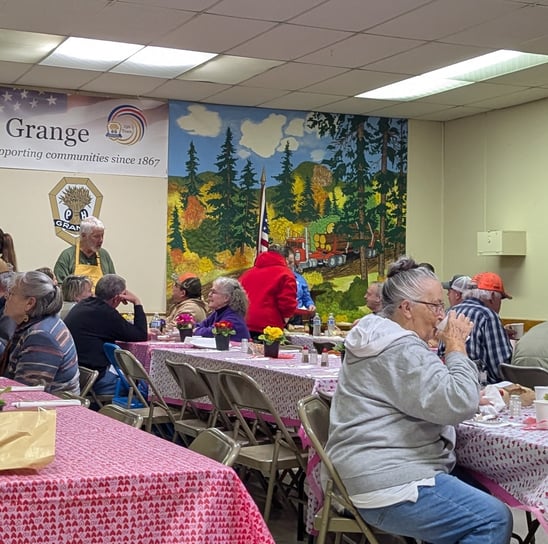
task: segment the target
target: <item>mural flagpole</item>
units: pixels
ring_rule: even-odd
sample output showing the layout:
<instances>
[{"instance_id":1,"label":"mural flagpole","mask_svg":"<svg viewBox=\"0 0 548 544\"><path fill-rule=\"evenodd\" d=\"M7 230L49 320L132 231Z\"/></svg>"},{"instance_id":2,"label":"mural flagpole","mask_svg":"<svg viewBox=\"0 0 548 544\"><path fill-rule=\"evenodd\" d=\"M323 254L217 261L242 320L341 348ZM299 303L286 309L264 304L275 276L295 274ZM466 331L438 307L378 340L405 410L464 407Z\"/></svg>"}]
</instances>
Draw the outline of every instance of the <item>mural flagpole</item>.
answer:
<instances>
[{"instance_id":1,"label":"mural flagpole","mask_svg":"<svg viewBox=\"0 0 548 544\"><path fill-rule=\"evenodd\" d=\"M269 242L269 231L267 214L266 203L266 176L264 166L263 168L260 181L261 185L259 208L259 215L258 230L257 245L256 249L257 255L268 250Z\"/></svg>"}]
</instances>

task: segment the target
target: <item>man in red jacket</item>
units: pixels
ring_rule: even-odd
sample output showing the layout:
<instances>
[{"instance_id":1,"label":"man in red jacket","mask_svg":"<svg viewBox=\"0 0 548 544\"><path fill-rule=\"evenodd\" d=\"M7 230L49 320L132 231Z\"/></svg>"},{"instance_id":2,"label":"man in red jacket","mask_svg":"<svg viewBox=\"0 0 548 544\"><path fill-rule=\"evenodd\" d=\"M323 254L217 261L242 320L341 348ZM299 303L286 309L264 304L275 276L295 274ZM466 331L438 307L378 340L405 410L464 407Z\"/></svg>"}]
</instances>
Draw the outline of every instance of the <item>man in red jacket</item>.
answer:
<instances>
[{"instance_id":1,"label":"man in red jacket","mask_svg":"<svg viewBox=\"0 0 548 544\"><path fill-rule=\"evenodd\" d=\"M267 251L258 255L252 268L243 273L239 280L247 294L249 300L249 304L246 321L251 336L255 338L262 333L265 327L270 326L284 328L287 322L295 312L297 305L296 295L297 291L296 281L293 273L287 264L286 259L289 255L289 247L272 244Z\"/></svg>"}]
</instances>

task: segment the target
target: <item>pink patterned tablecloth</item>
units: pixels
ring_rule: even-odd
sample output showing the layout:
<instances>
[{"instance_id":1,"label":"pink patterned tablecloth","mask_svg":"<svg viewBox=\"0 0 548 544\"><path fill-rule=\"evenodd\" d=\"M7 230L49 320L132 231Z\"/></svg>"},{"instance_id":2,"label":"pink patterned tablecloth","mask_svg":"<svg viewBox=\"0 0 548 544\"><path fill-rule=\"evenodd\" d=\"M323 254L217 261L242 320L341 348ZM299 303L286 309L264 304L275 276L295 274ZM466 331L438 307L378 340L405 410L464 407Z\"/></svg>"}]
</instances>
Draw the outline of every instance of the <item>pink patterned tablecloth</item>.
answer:
<instances>
[{"instance_id":1,"label":"pink patterned tablecloth","mask_svg":"<svg viewBox=\"0 0 548 544\"><path fill-rule=\"evenodd\" d=\"M181 348L188 345L181 342L149 341L143 342L118 342L118 345L122 348L132 352L135 356L142 364L147 371L150 372L150 365L152 357L152 353L154 349L174 349Z\"/></svg>"},{"instance_id":2,"label":"pink patterned tablecloth","mask_svg":"<svg viewBox=\"0 0 548 544\"><path fill-rule=\"evenodd\" d=\"M163 396L170 398L180 398L180 390L167 369L164 360L183 361L197 367L217 370L226 368L244 371L258 382L272 401L281 417L289 424L296 425L300 424L297 412L297 401L318 390L333 391L336 385L340 366L340 356L329 355L329 367L301 363L301 353L283 353L288 358L278 359L251 356L238 350L223 351L200 349L175 348L173 349L153 349L150 371L151 377Z\"/></svg>"},{"instance_id":3,"label":"pink patterned tablecloth","mask_svg":"<svg viewBox=\"0 0 548 544\"><path fill-rule=\"evenodd\" d=\"M16 543L108 544L126 542L143 544L178 543L275 544L257 507L233 469L224 466L184 448L81 407L57 407L56 459L53 463L37 471L4 471L0 473L0 540L3 544ZM8 403L18 400L42 400L55 398L45 393L35 392L13 392L3 395ZM2 378L0 384L14 383Z\"/></svg>"},{"instance_id":4,"label":"pink patterned tablecloth","mask_svg":"<svg viewBox=\"0 0 548 544\"><path fill-rule=\"evenodd\" d=\"M457 444L456 453L460 464L482 475L495 485L488 487L492 493L511 506L531 511L537 518L543 527L548 533L548 430L527 430L522 426L481 427L462 424L457 427ZM534 410L528 409L525 414L534 416Z\"/></svg>"}]
</instances>

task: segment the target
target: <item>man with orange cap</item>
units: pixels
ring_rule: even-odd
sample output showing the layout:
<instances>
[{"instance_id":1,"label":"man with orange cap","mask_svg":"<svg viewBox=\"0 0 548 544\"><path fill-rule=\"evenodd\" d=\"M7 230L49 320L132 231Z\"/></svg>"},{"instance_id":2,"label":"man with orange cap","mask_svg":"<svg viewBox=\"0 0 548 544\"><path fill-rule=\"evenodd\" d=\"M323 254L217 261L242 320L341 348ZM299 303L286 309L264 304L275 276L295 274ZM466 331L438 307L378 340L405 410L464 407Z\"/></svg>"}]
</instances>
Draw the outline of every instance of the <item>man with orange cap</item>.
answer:
<instances>
[{"instance_id":1,"label":"man with orange cap","mask_svg":"<svg viewBox=\"0 0 548 544\"><path fill-rule=\"evenodd\" d=\"M499 316L502 300L513 298L505 291L501 277L497 273L484 272L475 275L472 279L470 288L463 292L463 300L451 308L458 313L465 315L475 324L466 343L467 352L470 359L474 360L480 369L480 373L484 373L486 383L496 383L501 381L500 363L509 363L512 355L512 347L507 333L503 326Z\"/></svg>"},{"instance_id":2,"label":"man with orange cap","mask_svg":"<svg viewBox=\"0 0 548 544\"><path fill-rule=\"evenodd\" d=\"M166 329L175 328L177 316L183 313L191 314L194 318L195 323L199 323L207 317L207 307L202 298L202 287L200 279L194 274L190 273L184 273L174 279L172 294L172 300L174 305L166 319Z\"/></svg>"}]
</instances>

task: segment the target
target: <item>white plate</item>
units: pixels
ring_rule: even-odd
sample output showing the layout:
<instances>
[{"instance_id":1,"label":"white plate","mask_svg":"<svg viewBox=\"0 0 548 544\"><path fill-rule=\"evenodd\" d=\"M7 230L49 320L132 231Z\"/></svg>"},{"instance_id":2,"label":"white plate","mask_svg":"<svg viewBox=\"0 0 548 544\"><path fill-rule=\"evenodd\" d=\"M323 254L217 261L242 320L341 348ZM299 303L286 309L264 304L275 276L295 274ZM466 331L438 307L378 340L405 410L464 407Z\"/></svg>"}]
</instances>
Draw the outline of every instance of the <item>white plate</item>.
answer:
<instances>
[{"instance_id":1,"label":"white plate","mask_svg":"<svg viewBox=\"0 0 548 544\"><path fill-rule=\"evenodd\" d=\"M195 347L200 348L207 348L211 349L211 348L215 349L216 347L215 338L199 337L187 337L187 342Z\"/></svg>"}]
</instances>

